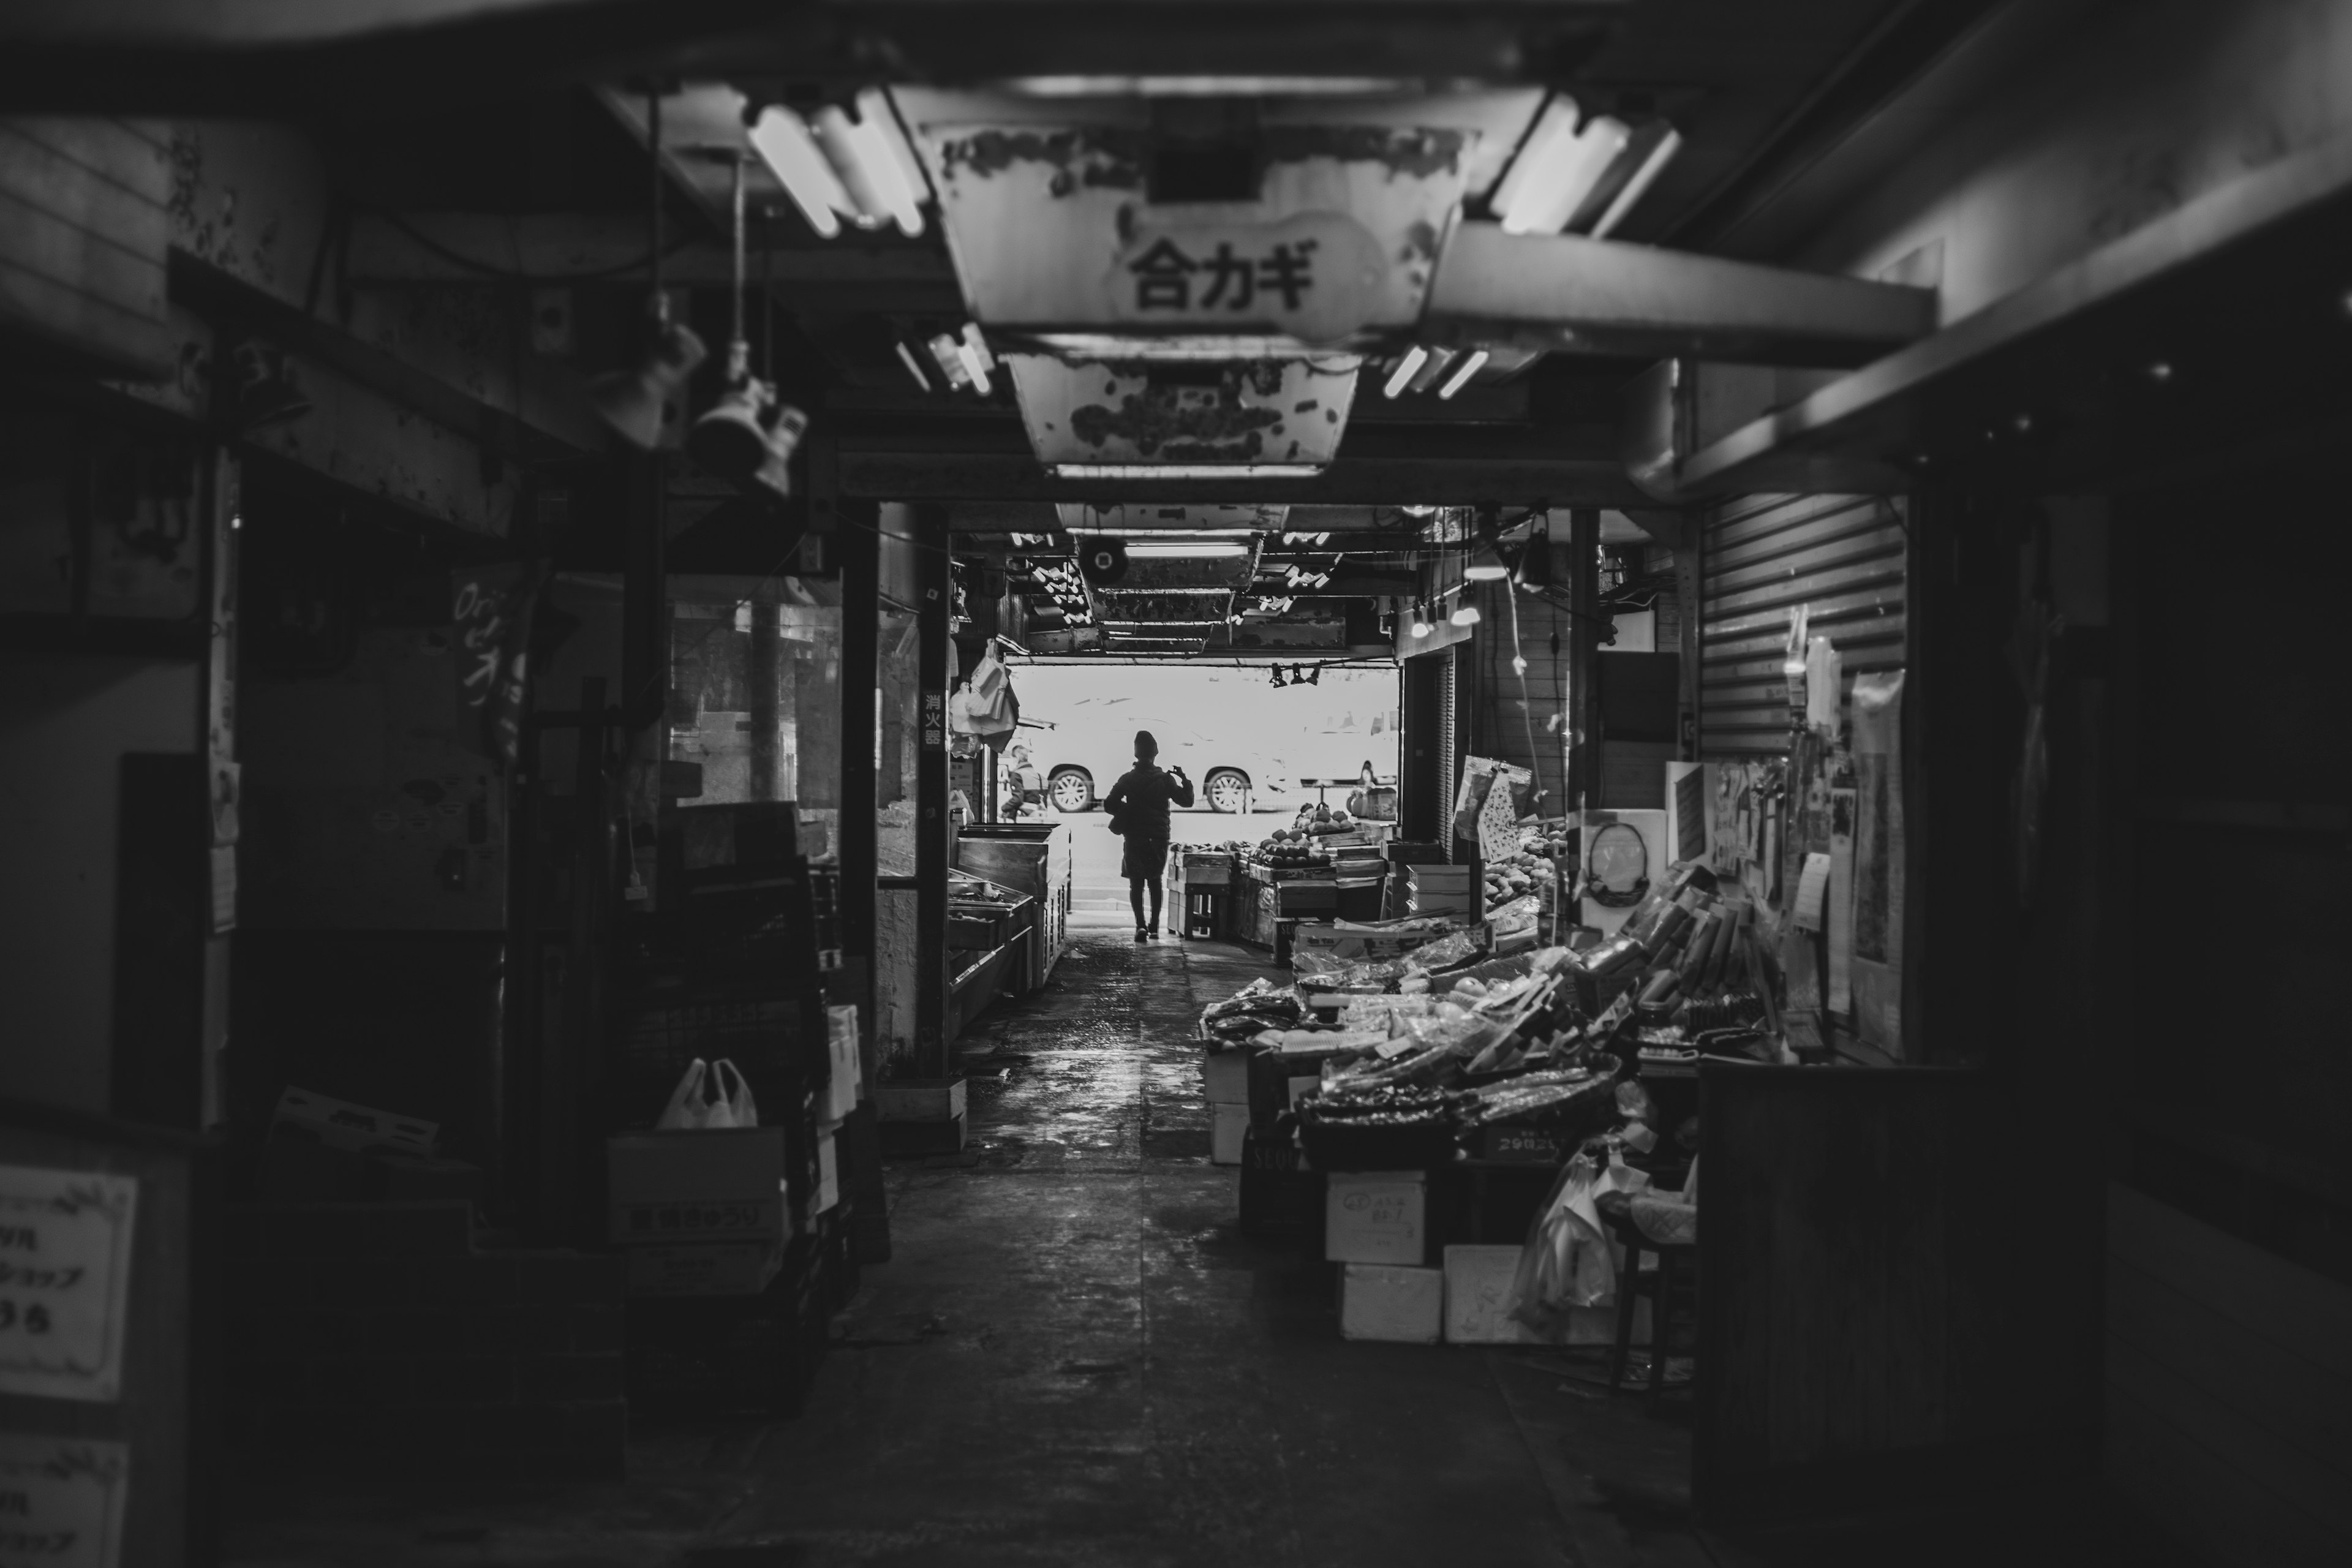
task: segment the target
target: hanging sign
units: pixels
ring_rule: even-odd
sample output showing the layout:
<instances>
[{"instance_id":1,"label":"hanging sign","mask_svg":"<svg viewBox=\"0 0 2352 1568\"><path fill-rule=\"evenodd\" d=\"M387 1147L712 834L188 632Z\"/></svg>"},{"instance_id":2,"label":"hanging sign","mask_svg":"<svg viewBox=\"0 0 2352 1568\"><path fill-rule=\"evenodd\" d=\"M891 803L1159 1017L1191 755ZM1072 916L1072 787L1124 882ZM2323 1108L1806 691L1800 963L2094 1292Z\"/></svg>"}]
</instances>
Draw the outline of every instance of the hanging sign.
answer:
<instances>
[{"instance_id":1,"label":"hanging sign","mask_svg":"<svg viewBox=\"0 0 2352 1568\"><path fill-rule=\"evenodd\" d=\"M1244 328L1271 329L1312 343L1338 341L1363 326L1377 307L1388 266L1377 239L1361 225L1343 214L1312 211L1276 224L1217 223L1174 225L1145 218L1127 239L1104 282L1113 319L1134 325L1230 331Z\"/></svg>"},{"instance_id":2,"label":"hanging sign","mask_svg":"<svg viewBox=\"0 0 2352 1568\"><path fill-rule=\"evenodd\" d=\"M63 1568L115 1568L121 1558L130 1458L127 1445L107 1441L0 1431L0 1564L37 1563Z\"/></svg>"},{"instance_id":3,"label":"hanging sign","mask_svg":"<svg viewBox=\"0 0 2352 1568\"><path fill-rule=\"evenodd\" d=\"M936 690L926 690L922 696L922 747L928 751L944 751L946 744L945 695Z\"/></svg>"},{"instance_id":4,"label":"hanging sign","mask_svg":"<svg viewBox=\"0 0 2352 1568\"><path fill-rule=\"evenodd\" d=\"M131 1240L138 1183L133 1176L8 1165L0 1167L0 1394L111 1403L120 1396Z\"/></svg>"}]
</instances>

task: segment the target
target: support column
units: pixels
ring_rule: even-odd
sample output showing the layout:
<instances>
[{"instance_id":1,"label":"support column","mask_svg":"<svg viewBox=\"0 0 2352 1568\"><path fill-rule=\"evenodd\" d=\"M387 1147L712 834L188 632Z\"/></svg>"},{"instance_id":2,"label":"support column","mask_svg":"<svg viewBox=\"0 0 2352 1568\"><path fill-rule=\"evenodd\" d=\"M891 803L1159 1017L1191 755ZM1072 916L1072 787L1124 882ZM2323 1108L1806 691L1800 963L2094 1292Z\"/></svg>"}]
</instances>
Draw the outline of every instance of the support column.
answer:
<instances>
[{"instance_id":1,"label":"support column","mask_svg":"<svg viewBox=\"0 0 2352 1568\"><path fill-rule=\"evenodd\" d=\"M919 592L920 750L918 760L918 962L916 1026L918 1057L925 1075L944 1076L949 1069L947 944L950 842L947 720L951 597L947 512L942 506L910 509L917 541L916 566Z\"/></svg>"},{"instance_id":2,"label":"support column","mask_svg":"<svg viewBox=\"0 0 2352 1568\"><path fill-rule=\"evenodd\" d=\"M871 1084L877 1065L873 1033L876 1018L877 734L876 715L878 672L878 503L845 500L837 503L843 525L828 538L828 547L838 551L842 584L840 807L838 818L839 906L845 997L860 1009L865 1081Z\"/></svg>"},{"instance_id":3,"label":"support column","mask_svg":"<svg viewBox=\"0 0 2352 1568\"><path fill-rule=\"evenodd\" d=\"M1599 801L1600 751L1597 657L1600 623L1598 566L1600 520L1597 509L1577 509L1570 511L1569 555L1569 587L1574 613L1570 618L1570 720L1572 728L1568 781L1570 811L1580 811Z\"/></svg>"}]
</instances>

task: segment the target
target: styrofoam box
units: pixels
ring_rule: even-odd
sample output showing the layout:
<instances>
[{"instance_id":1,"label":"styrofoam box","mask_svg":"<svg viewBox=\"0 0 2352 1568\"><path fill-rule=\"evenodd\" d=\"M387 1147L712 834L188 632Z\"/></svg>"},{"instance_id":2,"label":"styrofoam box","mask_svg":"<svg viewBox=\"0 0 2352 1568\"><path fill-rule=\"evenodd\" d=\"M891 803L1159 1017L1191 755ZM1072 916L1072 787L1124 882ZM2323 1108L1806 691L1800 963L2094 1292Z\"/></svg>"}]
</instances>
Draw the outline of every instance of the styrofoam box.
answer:
<instances>
[{"instance_id":1,"label":"styrofoam box","mask_svg":"<svg viewBox=\"0 0 2352 1568\"><path fill-rule=\"evenodd\" d=\"M1326 1260L1337 1262L1419 1266L1426 1261L1426 1175L1422 1172L1333 1173L1327 1179Z\"/></svg>"},{"instance_id":2,"label":"styrofoam box","mask_svg":"<svg viewBox=\"0 0 2352 1568\"><path fill-rule=\"evenodd\" d=\"M886 1121L950 1121L964 1115L967 1110L967 1079L960 1076L952 1078L910 1079L876 1084L875 1096L879 1120Z\"/></svg>"},{"instance_id":3,"label":"styrofoam box","mask_svg":"<svg viewBox=\"0 0 2352 1568\"><path fill-rule=\"evenodd\" d=\"M1343 1339L1433 1344L1439 1341L1444 1296L1444 1272L1435 1268L1352 1264L1343 1269L1340 1289L1340 1327Z\"/></svg>"},{"instance_id":4,"label":"styrofoam box","mask_svg":"<svg viewBox=\"0 0 2352 1568\"><path fill-rule=\"evenodd\" d=\"M1221 1103L1213 1104L1212 1147L1211 1162L1213 1165L1237 1165L1241 1163L1244 1138L1249 1126L1249 1109L1247 1104Z\"/></svg>"},{"instance_id":5,"label":"styrofoam box","mask_svg":"<svg viewBox=\"0 0 2352 1568\"><path fill-rule=\"evenodd\" d=\"M1213 1104L1246 1104L1248 1098L1249 1051L1243 1049L1223 1051L1204 1056L1202 1071L1207 1100Z\"/></svg>"},{"instance_id":6,"label":"styrofoam box","mask_svg":"<svg viewBox=\"0 0 2352 1568\"><path fill-rule=\"evenodd\" d=\"M1539 1342L1540 1337L1507 1315L1511 1291L1522 1251L1517 1246L1456 1245L1444 1248L1444 1340L1456 1343L1509 1343Z\"/></svg>"}]
</instances>

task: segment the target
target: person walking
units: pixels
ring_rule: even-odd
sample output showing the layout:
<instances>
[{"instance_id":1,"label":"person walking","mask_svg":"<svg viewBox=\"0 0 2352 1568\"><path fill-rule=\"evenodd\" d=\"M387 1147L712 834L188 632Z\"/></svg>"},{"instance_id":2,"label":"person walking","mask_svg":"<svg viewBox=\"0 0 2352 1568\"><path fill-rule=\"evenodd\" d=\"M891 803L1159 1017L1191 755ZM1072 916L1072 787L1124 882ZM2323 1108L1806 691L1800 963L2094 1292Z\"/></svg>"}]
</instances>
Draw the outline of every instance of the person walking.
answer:
<instances>
[{"instance_id":1,"label":"person walking","mask_svg":"<svg viewBox=\"0 0 2352 1568\"><path fill-rule=\"evenodd\" d=\"M1113 831L1123 834L1122 874L1129 882L1131 906L1137 921L1136 942L1144 942L1158 934L1162 910L1164 868L1169 856L1171 837L1170 808L1171 805L1191 807L1194 803L1194 789L1181 766L1163 772L1156 763L1158 744L1150 731L1139 731L1133 742L1137 765L1116 783L1106 800ZM1149 917L1146 913L1146 886L1149 889Z\"/></svg>"}]
</instances>

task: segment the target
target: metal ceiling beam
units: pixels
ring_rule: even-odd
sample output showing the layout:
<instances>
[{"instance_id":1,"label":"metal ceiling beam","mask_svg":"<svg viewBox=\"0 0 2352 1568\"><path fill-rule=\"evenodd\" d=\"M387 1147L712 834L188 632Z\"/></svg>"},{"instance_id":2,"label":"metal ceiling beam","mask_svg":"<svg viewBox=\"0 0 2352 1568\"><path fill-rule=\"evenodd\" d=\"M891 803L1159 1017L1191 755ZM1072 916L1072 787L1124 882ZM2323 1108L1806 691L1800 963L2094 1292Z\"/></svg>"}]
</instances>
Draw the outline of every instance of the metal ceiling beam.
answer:
<instances>
[{"instance_id":1,"label":"metal ceiling beam","mask_svg":"<svg viewBox=\"0 0 2352 1568\"><path fill-rule=\"evenodd\" d=\"M1679 355L1729 362L1832 366L1860 365L1930 333L1937 324L1934 290L1805 272L1580 237L1510 235L1493 223L1463 223L1454 228L1439 260L1423 323L1431 339L1654 358Z\"/></svg>"},{"instance_id":2,"label":"metal ceiling beam","mask_svg":"<svg viewBox=\"0 0 2352 1568\"><path fill-rule=\"evenodd\" d=\"M2124 468L2127 451L2150 469L2231 438L2281 436L2284 427L2341 400L2342 373L2330 344L2344 321L2342 257L2352 236L2352 135L2340 136L2246 174L2024 287L1941 331L1695 448L1664 366L1628 391L1625 465L1656 500L1679 502L1747 490L1815 489L1892 492L1969 473L2045 486Z\"/></svg>"},{"instance_id":3,"label":"metal ceiling beam","mask_svg":"<svg viewBox=\"0 0 2352 1568\"><path fill-rule=\"evenodd\" d=\"M842 495L907 501L989 502L1050 501L1357 505L1466 505L1543 496L1554 506L1625 507L1650 504L1652 499L1633 485L1615 455L1585 458L1340 458L1316 479L1066 481L1050 477L1033 457L1005 453L842 451L838 458Z\"/></svg>"}]
</instances>

